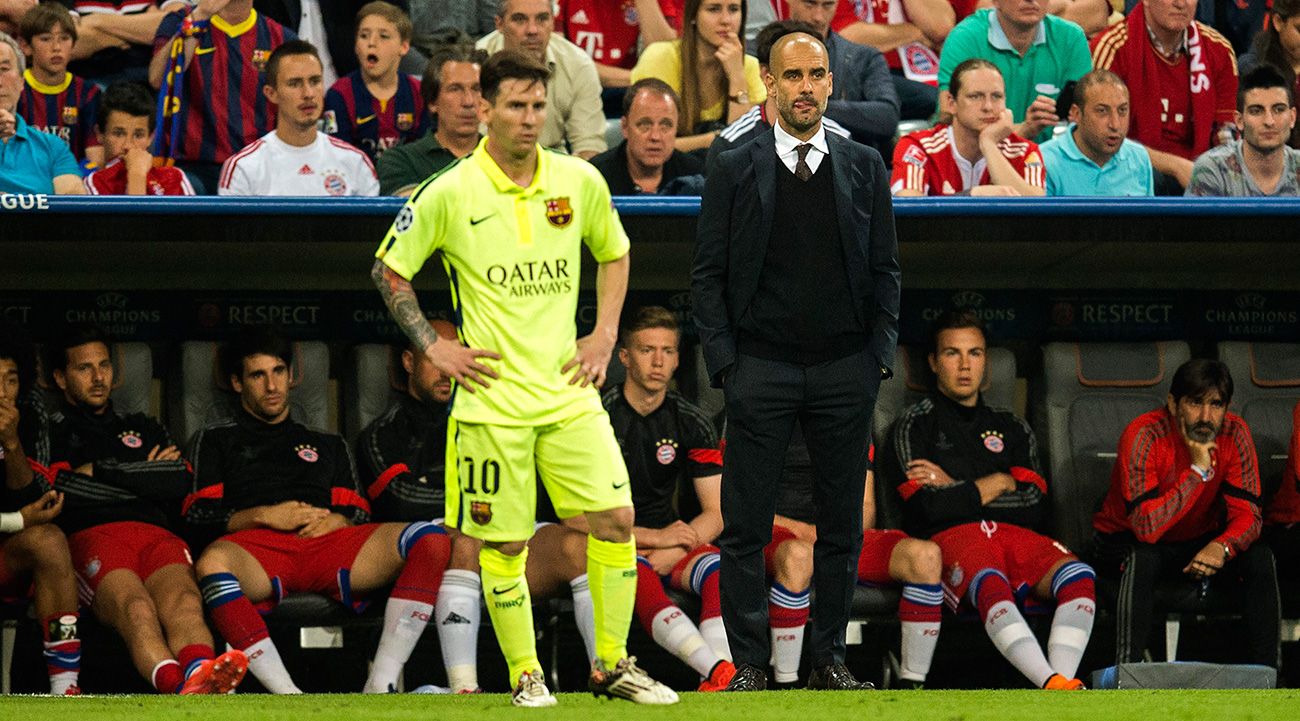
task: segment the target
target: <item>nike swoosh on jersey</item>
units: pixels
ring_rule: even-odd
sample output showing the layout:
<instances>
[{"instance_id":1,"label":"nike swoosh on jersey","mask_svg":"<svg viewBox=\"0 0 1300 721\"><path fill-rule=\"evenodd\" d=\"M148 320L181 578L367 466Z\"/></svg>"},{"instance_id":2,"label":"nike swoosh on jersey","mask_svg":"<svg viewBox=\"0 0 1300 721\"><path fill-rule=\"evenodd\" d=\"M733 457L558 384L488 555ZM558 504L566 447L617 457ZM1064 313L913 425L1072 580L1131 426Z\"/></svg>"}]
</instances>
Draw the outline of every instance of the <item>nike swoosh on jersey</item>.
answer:
<instances>
[{"instance_id":1,"label":"nike swoosh on jersey","mask_svg":"<svg viewBox=\"0 0 1300 721\"><path fill-rule=\"evenodd\" d=\"M503 589L495 587L492 589L493 595L501 595L509 592L513 590L519 586L519 582L517 582Z\"/></svg>"},{"instance_id":2,"label":"nike swoosh on jersey","mask_svg":"<svg viewBox=\"0 0 1300 721\"><path fill-rule=\"evenodd\" d=\"M360 117L356 119L356 124L360 125L371 121L375 119L376 115L372 114L364 117Z\"/></svg>"},{"instance_id":3,"label":"nike swoosh on jersey","mask_svg":"<svg viewBox=\"0 0 1300 721\"><path fill-rule=\"evenodd\" d=\"M471 226L475 226L495 216L497 213L493 213L478 219L471 218L470 221Z\"/></svg>"},{"instance_id":4,"label":"nike swoosh on jersey","mask_svg":"<svg viewBox=\"0 0 1300 721\"><path fill-rule=\"evenodd\" d=\"M214 52L216 48L215 47L201 48L197 48L194 52L195 55L199 55L206 54Z\"/></svg>"},{"instance_id":5,"label":"nike swoosh on jersey","mask_svg":"<svg viewBox=\"0 0 1300 721\"><path fill-rule=\"evenodd\" d=\"M629 481L625 481L621 484L612 484L613 489L618 490L628 485Z\"/></svg>"}]
</instances>

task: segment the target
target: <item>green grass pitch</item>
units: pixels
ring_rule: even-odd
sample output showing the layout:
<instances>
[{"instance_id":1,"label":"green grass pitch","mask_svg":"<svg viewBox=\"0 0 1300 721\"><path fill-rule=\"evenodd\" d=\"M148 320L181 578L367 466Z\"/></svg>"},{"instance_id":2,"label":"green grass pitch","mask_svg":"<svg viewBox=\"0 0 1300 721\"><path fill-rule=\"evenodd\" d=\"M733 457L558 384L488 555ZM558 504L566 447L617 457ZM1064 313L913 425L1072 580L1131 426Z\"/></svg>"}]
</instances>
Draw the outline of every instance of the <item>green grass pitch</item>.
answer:
<instances>
[{"instance_id":1,"label":"green grass pitch","mask_svg":"<svg viewBox=\"0 0 1300 721\"><path fill-rule=\"evenodd\" d=\"M559 694L559 706L549 709L514 709L505 695L457 696L412 696L314 695L283 697L250 694L221 697L106 696L74 698L0 697L0 719L19 721L263 721L374 721L397 720L444 721L514 719L597 721L637 721L641 719L668 719L688 721L812 721L825 718L840 721L1180 721L1196 719L1222 721L1300 720L1300 691L1093 691L1076 693L1004 690L982 691L919 691L851 693L788 691L740 694L683 694L681 703L671 707L641 707L622 701L597 700L586 694Z\"/></svg>"}]
</instances>

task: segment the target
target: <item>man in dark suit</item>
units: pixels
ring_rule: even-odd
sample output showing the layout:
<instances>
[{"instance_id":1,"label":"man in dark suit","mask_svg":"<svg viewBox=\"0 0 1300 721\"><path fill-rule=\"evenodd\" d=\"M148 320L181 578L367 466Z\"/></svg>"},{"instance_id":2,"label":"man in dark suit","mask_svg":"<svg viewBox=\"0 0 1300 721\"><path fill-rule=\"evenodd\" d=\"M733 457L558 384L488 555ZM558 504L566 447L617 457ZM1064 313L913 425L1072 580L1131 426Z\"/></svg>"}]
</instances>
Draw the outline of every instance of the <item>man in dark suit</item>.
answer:
<instances>
[{"instance_id":1,"label":"man in dark suit","mask_svg":"<svg viewBox=\"0 0 1300 721\"><path fill-rule=\"evenodd\" d=\"M770 541L779 474L796 419L801 423L817 480L814 496L818 537L814 553L816 607L811 635L813 654L809 688L858 689L871 687L856 681L844 666L845 637L862 534L860 510L868 462L871 417L880 381L890 376L897 336L900 277L887 171L878 152L823 130L821 119L833 84L824 40L806 33L793 33L774 43L765 80L769 95L777 98L778 122L753 142L720 155L703 193L692 287L694 314L712 384L724 388L729 425L722 488L721 580L723 616L737 669L729 690L765 689L769 654L767 600L762 549Z\"/></svg>"}]
</instances>

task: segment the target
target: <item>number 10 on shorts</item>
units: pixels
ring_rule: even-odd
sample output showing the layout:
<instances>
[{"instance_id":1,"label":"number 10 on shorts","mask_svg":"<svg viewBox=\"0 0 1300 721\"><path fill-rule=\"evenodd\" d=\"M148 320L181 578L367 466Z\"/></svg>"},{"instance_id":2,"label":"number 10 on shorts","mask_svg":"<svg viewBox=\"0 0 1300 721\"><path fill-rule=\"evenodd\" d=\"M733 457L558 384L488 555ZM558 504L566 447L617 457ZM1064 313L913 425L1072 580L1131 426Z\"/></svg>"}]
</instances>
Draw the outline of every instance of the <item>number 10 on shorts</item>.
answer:
<instances>
[{"instance_id":1,"label":"number 10 on shorts","mask_svg":"<svg viewBox=\"0 0 1300 721\"><path fill-rule=\"evenodd\" d=\"M484 459L480 462L476 462L472 456L465 456L460 459L460 469L459 474L463 484L463 491L467 494L475 494L494 495L499 491L501 474L500 465L495 459Z\"/></svg>"}]
</instances>

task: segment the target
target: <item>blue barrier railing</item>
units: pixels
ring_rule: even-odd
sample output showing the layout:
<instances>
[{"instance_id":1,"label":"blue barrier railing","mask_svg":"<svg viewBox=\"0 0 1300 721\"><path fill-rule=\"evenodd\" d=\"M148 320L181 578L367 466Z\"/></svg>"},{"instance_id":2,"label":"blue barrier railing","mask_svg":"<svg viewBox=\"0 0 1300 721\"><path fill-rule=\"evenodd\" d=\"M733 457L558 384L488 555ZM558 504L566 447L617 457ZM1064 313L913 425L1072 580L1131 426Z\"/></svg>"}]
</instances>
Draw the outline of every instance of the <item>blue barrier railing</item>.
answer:
<instances>
[{"instance_id":1,"label":"blue barrier railing","mask_svg":"<svg viewBox=\"0 0 1300 721\"><path fill-rule=\"evenodd\" d=\"M1155 216L1178 217L1300 217L1300 198L985 198L949 197L945 198L901 198L894 201L898 217L1099 216L1114 217ZM51 213L71 215L137 214L142 215L278 215L393 216L405 201L399 198L281 198L155 197L19 196L0 196L0 218L9 213ZM697 216L700 204L698 197L617 197L614 202L620 213L633 216Z\"/></svg>"}]
</instances>

